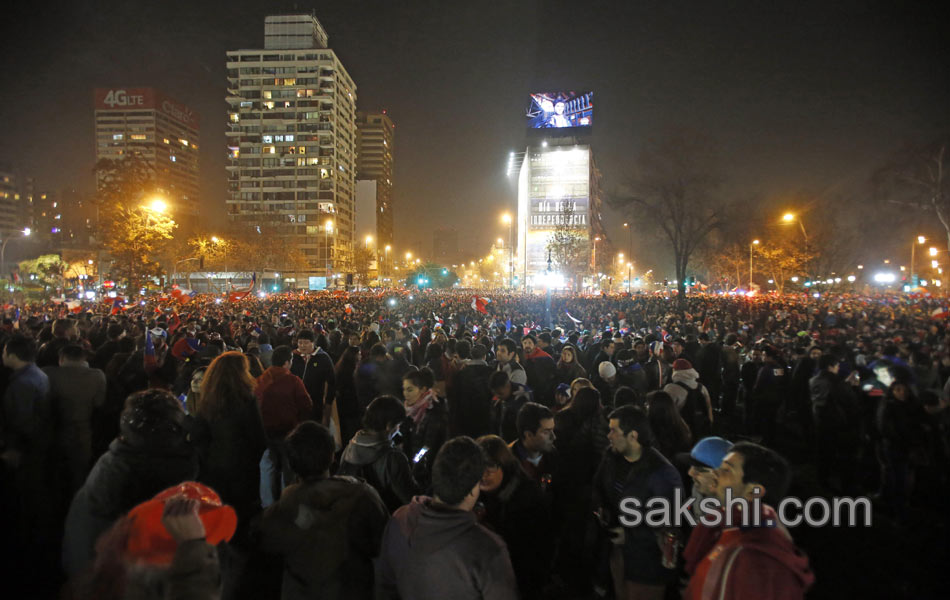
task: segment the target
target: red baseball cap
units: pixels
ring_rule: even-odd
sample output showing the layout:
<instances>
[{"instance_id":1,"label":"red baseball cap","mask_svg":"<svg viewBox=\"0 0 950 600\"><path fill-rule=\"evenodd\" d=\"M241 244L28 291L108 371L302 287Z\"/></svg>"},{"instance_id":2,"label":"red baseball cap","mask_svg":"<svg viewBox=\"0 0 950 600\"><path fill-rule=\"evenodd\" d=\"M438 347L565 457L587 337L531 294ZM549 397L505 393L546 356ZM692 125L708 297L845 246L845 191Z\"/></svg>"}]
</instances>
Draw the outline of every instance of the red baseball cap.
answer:
<instances>
[{"instance_id":1,"label":"red baseball cap","mask_svg":"<svg viewBox=\"0 0 950 600\"><path fill-rule=\"evenodd\" d=\"M162 516L166 500L179 496L200 501L199 514L206 532L206 541L213 546L231 539L237 527L237 515L233 508L222 503L216 492L203 484L191 481L187 481L162 491L152 499L138 505L129 512L130 529L125 551L129 557L157 565L171 565L178 544L169 534L162 522Z\"/></svg>"}]
</instances>

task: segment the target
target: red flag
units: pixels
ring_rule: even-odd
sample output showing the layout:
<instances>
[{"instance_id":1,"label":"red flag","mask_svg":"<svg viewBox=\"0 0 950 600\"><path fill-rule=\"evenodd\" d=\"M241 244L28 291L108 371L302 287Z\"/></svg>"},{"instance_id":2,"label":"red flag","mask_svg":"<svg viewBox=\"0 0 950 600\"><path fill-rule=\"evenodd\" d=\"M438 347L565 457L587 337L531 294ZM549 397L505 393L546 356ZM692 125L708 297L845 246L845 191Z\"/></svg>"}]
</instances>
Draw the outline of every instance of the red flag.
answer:
<instances>
[{"instance_id":1,"label":"red flag","mask_svg":"<svg viewBox=\"0 0 950 600\"><path fill-rule=\"evenodd\" d=\"M471 307L475 310L484 314L488 314L486 307L491 300L487 298L474 296L472 302Z\"/></svg>"}]
</instances>

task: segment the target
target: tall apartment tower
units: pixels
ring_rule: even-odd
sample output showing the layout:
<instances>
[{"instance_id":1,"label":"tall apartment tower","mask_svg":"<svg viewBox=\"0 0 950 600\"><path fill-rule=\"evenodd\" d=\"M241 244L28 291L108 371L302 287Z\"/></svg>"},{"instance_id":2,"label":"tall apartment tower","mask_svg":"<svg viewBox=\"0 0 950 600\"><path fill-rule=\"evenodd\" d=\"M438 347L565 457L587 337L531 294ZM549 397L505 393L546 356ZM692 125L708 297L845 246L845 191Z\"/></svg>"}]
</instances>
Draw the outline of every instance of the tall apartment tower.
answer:
<instances>
[{"instance_id":1,"label":"tall apartment tower","mask_svg":"<svg viewBox=\"0 0 950 600\"><path fill-rule=\"evenodd\" d=\"M393 222L392 193L394 124L385 110L379 113L369 113L359 112L357 121L358 158L357 179L361 181L375 181L376 199L375 206L377 230L376 235L380 248L393 243Z\"/></svg>"},{"instance_id":2,"label":"tall apartment tower","mask_svg":"<svg viewBox=\"0 0 950 600\"><path fill-rule=\"evenodd\" d=\"M17 230L22 228L21 224L22 212L20 192L16 175L12 169L0 165L0 240L4 240L15 234Z\"/></svg>"},{"instance_id":3,"label":"tall apartment tower","mask_svg":"<svg viewBox=\"0 0 950 600\"><path fill-rule=\"evenodd\" d=\"M356 87L333 50L327 47L328 36L315 16L308 13L265 17L264 49L227 51L229 113L228 117L229 181L228 214L233 226L252 228L264 234L289 237L307 258L308 271L292 275L297 287L319 287L332 277L350 271L355 231L356 128Z\"/></svg>"},{"instance_id":4,"label":"tall apartment tower","mask_svg":"<svg viewBox=\"0 0 950 600\"><path fill-rule=\"evenodd\" d=\"M96 159L122 160L131 157L142 158L154 171L157 186L168 202L171 217L181 225L189 228L196 224L199 213L199 116L190 108L153 88L116 88L95 89L94 96L95 110Z\"/></svg>"}]
</instances>

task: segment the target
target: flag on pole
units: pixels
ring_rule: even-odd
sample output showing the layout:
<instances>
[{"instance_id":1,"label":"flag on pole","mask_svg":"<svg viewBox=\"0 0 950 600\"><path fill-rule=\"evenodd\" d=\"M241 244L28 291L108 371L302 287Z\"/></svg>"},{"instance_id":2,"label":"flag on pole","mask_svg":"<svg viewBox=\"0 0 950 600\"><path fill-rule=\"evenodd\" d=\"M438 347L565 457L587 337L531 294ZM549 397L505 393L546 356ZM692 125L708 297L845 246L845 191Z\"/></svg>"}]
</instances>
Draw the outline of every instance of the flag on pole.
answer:
<instances>
[{"instance_id":1,"label":"flag on pole","mask_svg":"<svg viewBox=\"0 0 950 600\"><path fill-rule=\"evenodd\" d=\"M256 272L252 274L252 280L250 285L247 289L238 291L232 291L228 292L228 301L233 303L241 300L247 297L252 291L256 284Z\"/></svg>"},{"instance_id":2,"label":"flag on pole","mask_svg":"<svg viewBox=\"0 0 950 600\"><path fill-rule=\"evenodd\" d=\"M474 296L471 305L472 309L473 309L484 314L489 314L486 308L487 304L491 302L491 300L487 298Z\"/></svg>"}]
</instances>

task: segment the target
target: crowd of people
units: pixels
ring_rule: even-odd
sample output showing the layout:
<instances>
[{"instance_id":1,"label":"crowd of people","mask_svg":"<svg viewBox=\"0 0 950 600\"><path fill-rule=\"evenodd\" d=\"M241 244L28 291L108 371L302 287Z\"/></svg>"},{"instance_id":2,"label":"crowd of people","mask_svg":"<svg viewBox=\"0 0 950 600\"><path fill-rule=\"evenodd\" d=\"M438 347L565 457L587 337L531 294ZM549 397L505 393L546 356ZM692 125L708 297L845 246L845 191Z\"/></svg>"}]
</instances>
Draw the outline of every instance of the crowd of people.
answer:
<instances>
[{"instance_id":1,"label":"crowd of people","mask_svg":"<svg viewBox=\"0 0 950 600\"><path fill-rule=\"evenodd\" d=\"M905 296L743 297L691 295L685 301L644 295L538 297L500 291L476 304L470 291L400 291L339 294L288 293L230 303L214 298L149 298L127 306L30 304L3 306L0 435L0 510L8 588L22 594L85 598L625 598L802 598L816 581L807 557L784 526L628 525L620 508L625 499L726 498L758 499L766 517L788 492L798 466L812 466L822 489L834 495L867 496L900 527L925 495L946 498L950 460L950 335L939 298Z\"/></svg>"}]
</instances>

